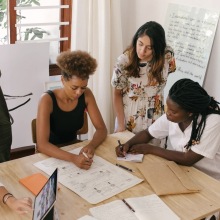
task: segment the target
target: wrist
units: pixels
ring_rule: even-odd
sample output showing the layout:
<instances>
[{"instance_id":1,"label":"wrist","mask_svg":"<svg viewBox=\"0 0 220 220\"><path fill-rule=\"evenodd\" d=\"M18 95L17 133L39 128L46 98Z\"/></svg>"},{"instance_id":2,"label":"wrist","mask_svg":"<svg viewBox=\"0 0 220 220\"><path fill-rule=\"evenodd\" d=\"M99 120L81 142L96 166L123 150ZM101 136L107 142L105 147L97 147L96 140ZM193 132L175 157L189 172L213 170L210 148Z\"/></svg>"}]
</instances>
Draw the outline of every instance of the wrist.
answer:
<instances>
[{"instance_id":1,"label":"wrist","mask_svg":"<svg viewBox=\"0 0 220 220\"><path fill-rule=\"evenodd\" d=\"M10 198L14 198L14 196L10 193L6 193L3 197L2 202L5 204L7 204L7 202Z\"/></svg>"},{"instance_id":2,"label":"wrist","mask_svg":"<svg viewBox=\"0 0 220 220\"><path fill-rule=\"evenodd\" d=\"M91 150L95 150L97 146L93 145L94 144L90 142L86 147L86 148Z\"/></svg>"},{"instance_id":3,"label":"wrist","mask_svg":"<svg viewBox=\"0 0 220 220\"><path fill-rule=\"evenodd\" d=\"M16 199L14 196L11 196L7 199L6 204L10 207L12 204Z\"/></svg>"}]
</instances>

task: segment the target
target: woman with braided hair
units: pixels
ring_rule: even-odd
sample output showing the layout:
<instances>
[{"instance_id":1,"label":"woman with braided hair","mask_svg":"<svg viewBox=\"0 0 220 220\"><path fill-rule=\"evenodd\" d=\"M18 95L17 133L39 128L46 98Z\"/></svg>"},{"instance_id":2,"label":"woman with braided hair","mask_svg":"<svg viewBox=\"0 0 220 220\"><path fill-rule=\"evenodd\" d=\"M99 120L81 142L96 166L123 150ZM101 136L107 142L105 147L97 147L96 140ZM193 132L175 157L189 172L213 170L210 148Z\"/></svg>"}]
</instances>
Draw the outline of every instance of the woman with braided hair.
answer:
<instances>
[{"instance_id":1,"label":"woman with braided hair","mask_svg":"<svg viewBox=\"0 0 220 220\"><path fill-rule=\"evenodd\" d=\"M154 122L149 128L138 133L123 145L123 149L121 151L119 145L116 149L116 155L123 157L127 152L137 154L135 153L152 154L173 161L181 165L193 166L206 173L216 179L220 181L220 137L219 133L220 129L220 113L219 102L215 101L213 97L209 96L207 92L196 82L189 79L181 79L174 84L169 91L168 97L166 101L167 107L167 112ZM163 148L151 145L149 141L154 138L158 138L160 139L168 137L170 146Z\"/></svg>"}]
</instances>

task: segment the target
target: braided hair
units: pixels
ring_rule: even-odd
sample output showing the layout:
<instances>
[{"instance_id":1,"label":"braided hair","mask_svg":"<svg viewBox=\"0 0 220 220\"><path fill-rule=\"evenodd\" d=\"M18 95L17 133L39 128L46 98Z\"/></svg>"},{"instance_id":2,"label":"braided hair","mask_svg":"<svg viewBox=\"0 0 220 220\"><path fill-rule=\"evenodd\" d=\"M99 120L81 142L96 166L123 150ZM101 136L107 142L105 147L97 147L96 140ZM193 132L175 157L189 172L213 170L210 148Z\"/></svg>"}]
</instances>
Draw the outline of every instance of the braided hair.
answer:
<instances>
[{"instance_id":1,"label":"braided hair","mask_svg":"<svg viewBox=\"0 0 220 220\"><path fill-rule=\"evenodd\" d=\"M176 82L173 85L169 91L169 98L180 106L185 110L193 113L192 128L191 136L189 141L188 142L185 146L186 149L189 149L192 145L199 144L201 136L202 136L206 123L206 121L207 115L212 114L220 114L220 109L219 105L220 103L216 101L215 100L214 98L209 96L207 92L200 86L198 82L195 82L190 79L181 79ZM201 114L201 120L199 121L198 119Z\"/></svg>"}]
</instances>

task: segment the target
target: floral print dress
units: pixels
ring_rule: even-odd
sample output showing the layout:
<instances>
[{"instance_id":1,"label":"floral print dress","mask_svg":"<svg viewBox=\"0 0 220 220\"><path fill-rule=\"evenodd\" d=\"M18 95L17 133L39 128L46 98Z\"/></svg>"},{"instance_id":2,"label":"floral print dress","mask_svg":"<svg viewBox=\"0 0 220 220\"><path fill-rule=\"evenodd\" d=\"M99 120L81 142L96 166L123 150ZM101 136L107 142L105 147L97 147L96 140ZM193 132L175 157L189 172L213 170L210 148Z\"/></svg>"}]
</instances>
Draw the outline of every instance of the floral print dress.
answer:
<instances>
[{"instance_id":1,"label":"floral print dress","mask_svg":"<svg viewBox=\"0 0 220 220\"><path fill-rule=\"evenodd\" d=\"M121 89L122 91L124 110L126 127L130 132L136 133L147 128L158 118L164 113L164 100L163 91L166 84L167 78L171 68L170 63L170 59L165 58L165 62L162 74L163 82L160 86L158 82L153 83L148 81L148 76L150 68L150 63L140 63L140 78L130 77L127 76L125 68L128 62L128 56L125 52L125 54L120 55L114 68L111 85L117 89ZM176 69L173 66L172 69Z\"/></svg>"}]
</instances>

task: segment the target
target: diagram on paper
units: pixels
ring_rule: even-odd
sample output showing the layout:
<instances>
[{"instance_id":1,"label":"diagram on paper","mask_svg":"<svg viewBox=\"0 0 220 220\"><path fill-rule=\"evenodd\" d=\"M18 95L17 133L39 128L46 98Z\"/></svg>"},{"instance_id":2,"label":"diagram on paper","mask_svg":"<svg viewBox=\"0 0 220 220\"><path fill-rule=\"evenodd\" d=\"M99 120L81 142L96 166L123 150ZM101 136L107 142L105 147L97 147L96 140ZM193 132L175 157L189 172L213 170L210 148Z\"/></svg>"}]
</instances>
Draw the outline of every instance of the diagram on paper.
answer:
<instances>
[{"instance_id":1,"label":"diagram on paper","mask_svg":"<svg viewBox=\"0 0 220 220\"><path fill-rule=\"evenodd\" d=\"M94 162L89 170L84 170L79 168L72 163L65 161L53 158L49 158L38 162L34 164L37 167L49 175L58 167L58 181L65 186L76 193L87 201L92 204L96 204L117 194L143 181L130 173L119 168L100 157L95 155L93 159ZM77 148L69 152L73 153L78 154L81 148Z\"/></svg>"}]
</instances>

